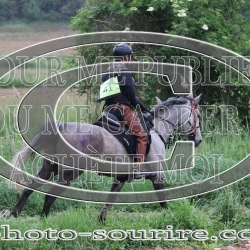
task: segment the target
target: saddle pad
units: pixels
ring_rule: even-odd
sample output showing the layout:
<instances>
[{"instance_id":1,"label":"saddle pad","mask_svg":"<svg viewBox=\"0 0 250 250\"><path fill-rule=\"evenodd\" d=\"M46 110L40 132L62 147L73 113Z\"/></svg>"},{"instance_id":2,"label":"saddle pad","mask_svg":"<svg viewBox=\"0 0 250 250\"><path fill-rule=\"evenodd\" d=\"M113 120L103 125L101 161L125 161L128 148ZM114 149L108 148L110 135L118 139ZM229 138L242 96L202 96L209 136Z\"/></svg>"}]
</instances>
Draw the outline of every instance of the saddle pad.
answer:
<instances>
[{"instance_id":1,"label":"saddle pad","mask_svg":"<svg viewBox=\"0 0 250 250\"><path fill-rule=\"evenodd\" d=\"M128 153L128 154L132 154L136 155L137 153L137 141L134 135L131 134L131 132L127 134L125 133L130 131L127 128L126 130L119 133L116 132L118 132L120 128L115 124L110 123L112 122L105 123L99 120L96 122L92 124L98 126L105 128L103 129L105 129L110 133L114 135L122 144L126 149Z\"/></svg>"},{"instance_id":2,"label":"saddle pad","mask_svg":"<svg viewBox=\"0 0 250 250\"><path fill-rule=\"evenodd\" d=\"M122 144L126 149L129 155L130 154L136 155L137 153L137 139L129 129L126 125L125 130L121 132L121 129L119 125L119 121L115 121L111 119L114 117L108 117L104 115L102 116L101 116L97 122L93 123L93 125L96 125L102 127L115 136ZM150 149L151 140L151 136L152 135L148 134L148 140L146 148L146 157Z\"/></svg>"}]
</instances>

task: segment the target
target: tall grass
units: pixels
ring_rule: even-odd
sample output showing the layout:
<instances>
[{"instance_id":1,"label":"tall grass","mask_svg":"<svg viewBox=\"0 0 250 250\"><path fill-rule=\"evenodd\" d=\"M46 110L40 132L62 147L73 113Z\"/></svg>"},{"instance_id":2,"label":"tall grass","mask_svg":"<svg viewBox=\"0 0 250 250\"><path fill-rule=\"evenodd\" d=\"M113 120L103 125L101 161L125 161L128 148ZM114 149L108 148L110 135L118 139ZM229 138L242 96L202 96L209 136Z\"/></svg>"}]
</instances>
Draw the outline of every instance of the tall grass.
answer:
<instances>
[{"instance_id":1,"label":"tall grass","mask_svg":"<svg viewBox=\"0 0 250 250\"><path fill-rule=\"evenodd\" d=\"M23 21L17 20L12 20L14 21L10 21L3 23L1 23L0 27L0 31L2 34L7 33L13 33L13 35L17 36L23 35L28 33L47 32L51 32L56 29L64 29L68 27L69 26L68 22L50 22L42 21L30 22L27 24L28 23ZM70 30L66 31L64 32L70 32Z\"/></svg>"},{"instance_id":2,"label":"tall grass","mask_svg":"<svg viewBox=\"0 0 250 250\"><path fill-rule=\"evenodd\" d=\"M210 236L217 236L220 231L226 229L240 230L250 228L250 220L249 177L237 183L217 191L191 198L168 202L168 209L163 209L157 204L146 204L114 205L110 211L105 225L98 224L98 216L103 205L99 204L79 202L62 199L58 199L52 207L51 212L48 219L39 219L39 215L42 209L44 198L43 194L35 192L28 200L21 215L16 219L12 218L8 220L0 219L1 225L9 225L11 229L18 229L22 234L31 229L44 230L50 228L58 230L70 229L79 232L92 232L98 229L109 231L117 229L126 230L134 229L139 230L166 230L168 226L173 226L173 230L193 230L202 229L207 230ZM168 240L132 240L128 238L119 242L109 239L101 241L95 241L90 237L79 237L72 241L65 241L59 240L51 241L44 239L37 241L0 241L0 249L45 249L94 249L142 249L142 246L149 247L159 246L164 247L185 246L190 245L198 249L212 249L212 247L225 245L233 242L226 242L218 238L216 241L210 239L200 242L193 240L189 235L187 241ZM204 135L202 144L196 149L196 153L202 155L207 158L207 162L212 166L214 162L210 154L220 154L219 163L221 172L229 168L248 155L250 146L247 133L240 135L222 135L218 134L212 137ZM9 161L23 144L21 137L12 133L15 126L15 113L6 108L6 105L13 105L19 102L13 90L13 96L0 101L1 107L10 123L0 131L0 153ZM0 181L0 209L6 209L14 206L18 200L20 195L14 190L8 188L5 180ZM86 181L88 173L87 171L72 185L78 188L107 191L110 189L110 179L105 177L103 183L91 183ZM59 102L58 113L66 105L84 105L84 97L71 98L72 92L67 92ZM133 182L124 186L123 192L152 190L152 184L147 180L144 184ZM194 169L187 170L197 179L201 178L204 170L204 162L197 157ZM191 183L187 176L187 172L183 171L182 178L185 184ZM32 166L32 160L26 164L26 169L31 170ZM69 120L74 120L75 114L70 113ZM169 183L166 187L175 187L176 183Z\"/></svg>"},{"instance_id":3,"label":"tall grass","mask_svg":"<svg viewBox=\"0 0 250 250\"><path fill-rule=\"evenodd\" d=\"M44 56L40 58L31 60L23 65L18 67L9 73L0 80L0 88L21 87L32 87L36 85L42 81L53 76L55 72L59 73L65 69L65 62L69 56L65 55L55 56Z\"/></svg>"}]
</instances>

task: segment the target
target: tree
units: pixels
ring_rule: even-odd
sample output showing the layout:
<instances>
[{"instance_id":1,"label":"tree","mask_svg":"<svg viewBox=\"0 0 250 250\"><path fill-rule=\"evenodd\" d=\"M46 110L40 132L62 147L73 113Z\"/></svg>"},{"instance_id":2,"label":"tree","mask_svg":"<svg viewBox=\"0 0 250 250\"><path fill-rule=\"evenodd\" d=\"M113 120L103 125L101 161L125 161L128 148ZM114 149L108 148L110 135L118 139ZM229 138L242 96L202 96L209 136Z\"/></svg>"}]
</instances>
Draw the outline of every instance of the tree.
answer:
<instances>
[{"instance_id":1,"label":"tree","mask_svg":"<svg viewBox=\"0 0 250 250\"><path fill-rule=\"evenodd\" d=\"M88 32L114 30L133 30L158 32L184 36L202 40L229 49L245 56L250 54L250 30L248 9L246 7L250 1L238 0L165 0L158 1L154 0L132 0L122 1L116 0L112 1L104 0L87 0L85 5L71 21L71 28L80 30L83 33ZM250 106L249 94L250 90L249 87L240 86L238 79L238 75L232 74L232 82L224 81L219 87L203 86L198 82L195 87L195 92L204 92L203 103L211 104L214 103L235 105L242 116L242 120L248 119L249 115L248 111ZM168 48L163 48L148 46L135 46L140 55L155 55L160 54L166 56L168 62L172 62L172 56L196 56L201 62L199 69L203 74L204 63L200 56L196 54ZM169 90L160 86L156 86L153 77L148 76L149 84L147 88L147 96L142 96L149 106L156 89L164 100L173 93ZM211 80L214 81L225 75L225 67L214 61L211 65ZM105 55L106 49L93 50L87 49L81 49L80 52L88 60L93 63L90 59L100 54ZM230 83L237 82L237 84ZM110 47L107 48L111 51Z\"/></svg>"},{"instance_id":2,"label":"tree","mask_svg":"<svg viewBox=\"0 0 250 250\"><path fill-rule=\"evenodd\" d=\"M81 8L84 4L85 0L53 0L55 1L47 0L42 1L36 0L0 0L0 22L15 19L22 19L30 21L44 20L46 21L65 20L69 20L71 17L76 15L77 10Z\"/></svg>"},{"instance_id":3,"label":"tree","mask_svg":"<svg viewBox=\"0 0 250 250\"><path fill-rule=\"evenodd\" d=\"M15 18L19 15L20 11L20 3L15 0L0 0L0 21L4 21L9 20L13 18Z\"/></svg>"}]
</instances>

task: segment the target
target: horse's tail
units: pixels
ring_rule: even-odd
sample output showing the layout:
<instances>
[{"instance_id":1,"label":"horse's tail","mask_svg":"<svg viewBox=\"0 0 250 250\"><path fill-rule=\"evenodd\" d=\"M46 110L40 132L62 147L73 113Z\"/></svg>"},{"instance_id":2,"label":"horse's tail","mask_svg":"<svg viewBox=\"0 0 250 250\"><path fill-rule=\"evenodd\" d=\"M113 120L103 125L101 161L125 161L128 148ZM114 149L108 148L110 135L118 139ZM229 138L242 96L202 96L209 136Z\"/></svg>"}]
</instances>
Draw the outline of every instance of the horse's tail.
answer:
<instances>
[{"instance_id":1,"label":"horse's tail","mask_svg":"<svg viewBox=\"0 0 250 250\"><path fill-rule=\"evenodd\" d=\"M21 178L20 174L15 174L13 173L18 172L17 169L22 169L22 168L27 160L32 156L34 156L36 151L40 153L42 151L49 145L49 146L53 145L51 143L55 144L58 136L56 127L54 126L57 126L57 128L61 129L61 122L56 121L58 122L54 123L50 122L44 124L39 130L35 136L29 144L29 146L26 146L18 152L17 153L13 158L11 162L12 164L15 168L12 173L10 177L11 182L9 182L9 187L13 187L18 190L20 191L24 188L23 187L15 183L17 182L21 183Z\"/></svg>"}]
</instances>

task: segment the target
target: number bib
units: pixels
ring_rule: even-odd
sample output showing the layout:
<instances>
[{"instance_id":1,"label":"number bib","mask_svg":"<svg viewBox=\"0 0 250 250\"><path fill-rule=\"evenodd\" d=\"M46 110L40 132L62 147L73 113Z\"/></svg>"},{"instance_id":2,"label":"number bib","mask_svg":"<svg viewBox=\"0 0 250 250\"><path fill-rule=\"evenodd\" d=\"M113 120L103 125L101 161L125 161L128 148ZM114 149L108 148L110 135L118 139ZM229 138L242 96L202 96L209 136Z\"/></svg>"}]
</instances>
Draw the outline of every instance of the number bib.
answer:
<instances>
[{"instance_id":1,"label":"number bib","mask_svg":"<svg viewBox=\"0 0 250 250\"><path fill-rule=\"evenodd\" d=\"M113 77L104 82L100 85L100 93L99 100L97 101L101 101L108 98L109 97L115 95L119 93L121 93L119 84L117 75L116 77Z\"/></svg>"}]
</instances>

